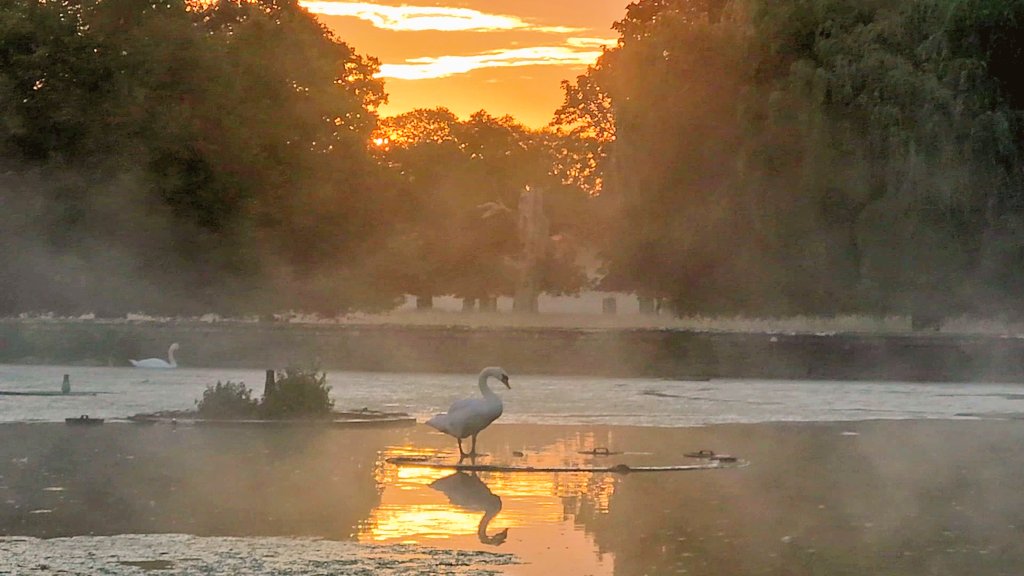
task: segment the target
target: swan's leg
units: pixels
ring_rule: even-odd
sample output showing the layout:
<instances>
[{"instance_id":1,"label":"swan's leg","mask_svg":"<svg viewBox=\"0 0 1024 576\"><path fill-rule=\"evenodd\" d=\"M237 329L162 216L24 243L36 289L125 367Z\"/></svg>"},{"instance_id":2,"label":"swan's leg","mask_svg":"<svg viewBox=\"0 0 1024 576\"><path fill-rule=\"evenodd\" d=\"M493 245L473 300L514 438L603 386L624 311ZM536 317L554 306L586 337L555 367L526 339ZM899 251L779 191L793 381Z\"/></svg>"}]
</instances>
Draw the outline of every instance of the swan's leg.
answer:
<instances>
[{"instance_id":1,"label":"swan's leg","mask_svg":"<svg viewBox=\"0 0 1024 576\"><path fill-rule=\"evenodd\" d=\"M466 454L463 449L462 444L462 438L457 438L458 445L460 456L460 461L465 458Z\"/></svg>"},{"instance_id":2,"label":"swan's leg","mask_svg":"<svg viewBox=\"0 0 1024 576\"><path fill-rule=\"evenodd\" d=\"M471 450L469 454L472 456L477 456L476 448L477 438L477 434L473 434L472 437L472 443Z\"/></svg>"}]
</instances>

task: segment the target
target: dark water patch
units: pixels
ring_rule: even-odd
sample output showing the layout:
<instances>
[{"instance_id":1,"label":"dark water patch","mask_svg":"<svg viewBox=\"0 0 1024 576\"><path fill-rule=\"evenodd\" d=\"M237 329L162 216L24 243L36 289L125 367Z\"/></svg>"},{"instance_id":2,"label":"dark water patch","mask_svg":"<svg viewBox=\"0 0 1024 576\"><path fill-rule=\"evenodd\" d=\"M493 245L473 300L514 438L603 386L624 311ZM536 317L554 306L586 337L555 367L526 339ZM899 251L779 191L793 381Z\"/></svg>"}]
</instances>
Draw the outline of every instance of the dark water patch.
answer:
<instances>
[{"instance_id":1,"label":"dark water patch","mask_svg":"<svg viewBox=\"0 0 1024 576\"><path fill-rule=\"evenodd\" d=\"M663 398L684 398L680 395L663 392L656 390L645 390L640 393L643 395L656 397Z\"/></svg>"},{"instance_id":2,"label":"dark water patch","mask_svg":"<svg viewBox=\"0 0 1024 576\"><path fill-rule=\"evenodd\" d=\"M959 417L966 417L983 419L1006 420L1024 420L1024 413L1000 412L978 413L966 412L955 414Z\"/></svg>"},{"instance_id":3,"label":"dark water patch","mask_svg":"<svg viewBox=\"0 0 1024 576\"><path fill-rule=\"evenodd\" d=\"M1021 401L1024 400L1024 394L1014 393L980 393L976 394L968 393L948 393L946 394L936 394L937 397L980 397L1001 398L1007 400Z\"/></svg>"},{"instance_id":4,"label":"dark water patch","mask_svg":"<svg viewBox=\"0 0 1024 576\"><path fill-rule=\"evenodd\" d=\"M139 560L135 561L120 561L119 564L127 566L136 567L147 571L164 570L168 570L173 568L175 564L171 561L165 560Z\"/></svg>"}]
</instances>

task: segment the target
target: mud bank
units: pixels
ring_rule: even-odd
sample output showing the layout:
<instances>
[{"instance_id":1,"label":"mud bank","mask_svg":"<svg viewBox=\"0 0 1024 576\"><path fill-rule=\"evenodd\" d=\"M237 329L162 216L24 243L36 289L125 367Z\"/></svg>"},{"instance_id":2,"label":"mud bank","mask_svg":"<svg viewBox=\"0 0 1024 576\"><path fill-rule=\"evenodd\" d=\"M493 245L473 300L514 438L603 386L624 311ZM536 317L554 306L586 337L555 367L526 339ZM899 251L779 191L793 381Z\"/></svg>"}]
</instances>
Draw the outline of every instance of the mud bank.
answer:
<instances>
[{"instance_id":1,"label":"mud bank","mask_svg":"<svg viewBox=\"0 0 1024 576\"><path fill-rule=\"evenodd\" d=\"M727 378L766 378L925 381L1024 381L1024 339L942 334L901 335L841 334L774 334L720 333L649 329L475 328L452 326L344 325L312 325L264 323L137 323L0 321L0 363L49 363L121 366L130 358L164 356L170 342L180 342L179 361L185 366L263 368L315 363L326 369L408 372L476 372L480 366L499 364L523 373L688 379Z\"/></svg>"}]
</instances>

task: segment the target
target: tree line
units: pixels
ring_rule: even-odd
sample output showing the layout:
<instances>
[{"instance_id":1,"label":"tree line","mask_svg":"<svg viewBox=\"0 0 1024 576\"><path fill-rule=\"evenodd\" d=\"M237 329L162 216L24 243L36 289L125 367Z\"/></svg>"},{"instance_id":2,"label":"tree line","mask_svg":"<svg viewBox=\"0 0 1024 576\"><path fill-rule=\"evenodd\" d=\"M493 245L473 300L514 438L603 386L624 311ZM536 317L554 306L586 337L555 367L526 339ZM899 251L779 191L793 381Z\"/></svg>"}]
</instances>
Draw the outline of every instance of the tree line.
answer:
<instances>
[{"instance_id":1,"label":"tree line","mask_svg":"<svg viewBox=\"0 0 1024 576\"><path fill-rule=\"evenodd\" d=\"M939 315L1020 312L1024 277L1024 165L1021 160L1024 83L1015 70L1024 55L1024 2L1017 0L734 0L641 0L628 5L626 17L615 24L621 41L584 75L565 84L566 100L558 115L577 128L603 136L598 167L618 225L606 248L610 269L606 285L666 297L679 312L769 315L851 312Z\"/></svg>"},{"instance_id":2,"label":"tree line","mask_svg":"<svg viewBox=\"0 0 1024 576\"><path fill-rule=\"evenodd\" d=\"M405 294L486 300L512 293L523 268L518 201L525 188L542 189L549 241L539 264L539 289L570 294L590 285L665 299L678 313L773 314L1017 312L1024 283L1024 166L1020 161L1024 88L1015 67L1024 60L1024 0L639 0L613 26L621 38L584 74L563 83L564 101L545 130L535 130L482 111L463 121L442 107L381 118L377 110L387 99L376 61L338 38L292 0L13 0L0 6L0 230L0 315L26 311L258 314L287 309L325 313L390 309ZM596 255L598 277L588 277L580 261L583 254Z\"/></svg>"}]
</instances>

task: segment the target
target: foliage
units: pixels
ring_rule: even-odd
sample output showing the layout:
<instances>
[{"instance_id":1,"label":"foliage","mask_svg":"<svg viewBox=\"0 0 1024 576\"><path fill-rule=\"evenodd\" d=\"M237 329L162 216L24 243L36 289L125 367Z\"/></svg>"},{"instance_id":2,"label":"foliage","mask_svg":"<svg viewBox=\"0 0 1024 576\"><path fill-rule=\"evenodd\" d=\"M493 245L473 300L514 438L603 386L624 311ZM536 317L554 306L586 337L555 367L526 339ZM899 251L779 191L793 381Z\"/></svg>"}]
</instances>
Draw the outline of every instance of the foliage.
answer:
<instances>
[{"instance_id":1,"label":"foliage","mask_svg":"<svg viewBox=\"0 0 1024 576\"><path fill-rule=\"evenodd\" d=\"M562 84L566 96L547 130L534 130L482 111L463 121L444 108L417 110L378 122L376 111L386 98L376 62L334 36L294 0L14 0L0 4L0 223L7 243L0 253L0 311L203 313L252 314L292 309L329 315L353 309L387 309L404 293L480 298L511 294L518 278L517 202L524 187L543 188L552 241L540 272L542 290L569 294L586 286L579 255L596 248L605 259L603 287L668 298L679 314L871 314L1024 312L1018 295L1024 290L1024 85L1017 69L1024 56L1024 0L636 0L613 27L621 37L586 73Z\"/></svg>"},{"instance_id":2,"label":"foliage","mask_svg":"<svg viewBox=\"0 0 1024 576\"><path fill-rule=\"evenodd\" d=\"M260 403L256 400L251 398L251 391L242 383L235 383L228 381L222 384L219 380L215 386L207 386L201 399L197 401L197 412L200 417L210 419L250 418L256 415Z\"/></svg>"},{"instance_id":3,"label":"foliage","mask_svg":"<svg viewBox=\"0 0 1024 576\"><path fill-rule=\"evenodd\" d=\"M260 400L252 399L252 391L242 383L220 382L213 386L207 386L201 399L196 402L198 416L209 419L242 419L249 418L278 419L326 417L333 411L334 402L329 397L331 388L326 382L326 373L313 369L289 368L276 374L276 381L271 393Z\"/></svg>"},{"instance_id":4,"label":"foliage","mask_svg":"<svg viewBox=\"0 0 1024 576\"><path fill-rule=\"evenodd\" d=\"M214 310L232 313L289 308L336 312L361 305L366 291L351 282L388 224L386 183L366 148L377 108L385 98L376 60L359 55L292 0L189 2L181 0L15 0L0 4L0 162L11 185L0 191L4 202L30 203L25 218L36 224L19 237L29 251L0 256L1 286L20 295L10 308L81 312L93 309L182 313ZM300 294L290 290L301 278L335 276L334 285Z\"/></svg>"},{"instance_id":5,"label":"foliage","mask_svg":"<svg viewBox=\"0 0 1024 576\"><path fill-rule=\"evenodd\" d=\"M527 129L509 117L496 118L480 111L463 122L445 108L417 110L382 120L375 138L382 161L395 173L403 202L398 209L398 226L377 272L382 283L400 286L404 292L424 296L448 294L469 298L485 298L511 294L519 274L515 263L521 252L516 212L520 194L527 185L544 189L547 214L552 221L552 233L567 236L577 235L587 220L579 216L586 211L587 195L580 187L563 181L552 169L560 141L549 133ZM555 292L574 292L581 287L579 265L562 250L546 264L546 289Z\"/></svg>"},{"instance_id":6,"label":"foliage","mask_svg":"<svg viewBox=\"0 0 1024 576\"><path fill-rule=\"evenodd\" d=\"M313 369L288 368L277 373L273 392L263 398L259 406L259 413L262 417L271 419L326 416L333 410L334 402L329 398L331 388L326 382L326 373Z\"/></svg>"},{"instance_id":7,"label":"foliage","mask_svg":"<svg viewBox=\"0 0 1024 576\"><path fill-rule=\"evenodd\" d=\"M586 75L565 86L566 100L557 118L595 133L614 116L614 138L597 157L613 233L604 247L610 262L604 286L671 298L676 311L768 315L854 311L891 312L1020 310L1016 295L1024 285L1019 262L1024 253L1024 174L1021 170L1022 118L1019 75L1009 72L1024 48L1024 3L1017 0L915 0L911 1L803 0L782 3L765 0L640 0L629 5L625 18L614 26L621 38Z\"/></svg>"}]
</instances>

